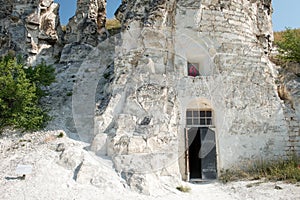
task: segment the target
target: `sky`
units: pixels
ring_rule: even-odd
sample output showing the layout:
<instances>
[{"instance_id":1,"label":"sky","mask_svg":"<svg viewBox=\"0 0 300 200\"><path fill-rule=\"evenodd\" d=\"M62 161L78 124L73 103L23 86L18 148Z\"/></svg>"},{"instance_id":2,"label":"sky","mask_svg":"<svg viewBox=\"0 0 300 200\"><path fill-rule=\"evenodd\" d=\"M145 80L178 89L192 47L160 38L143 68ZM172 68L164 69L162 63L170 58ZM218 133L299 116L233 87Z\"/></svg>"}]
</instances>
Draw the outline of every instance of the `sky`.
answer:
<instances>
[{"instance_id":1,"label":"sky","mask_svg":"<svg viewBox=\"0 0 300 200\"><path fill-rule=\"evenodd\" d=\"M291 28L300 28L300 11L299 13L300 5L300 1L298 0L273 0L273 10L274 8L273 15L273 29L274 31L278 31L285 30L286 27Z\"/></svg>"},{"instance_id":2,"label":"sky","mask_svg":"<svg viewBox=\"0 0 300 200\"><path fill-rule=\"evenodd\" d=\"M73 15L74 16L76 9L76 4L77 0L54 0L54 2L58 2L60 5L60 12L61 24L63 25L67 24L69 17L70 19ZM114 17L114 13L117 9L121 3L121 0L107 0L107 16L108 18L112 18Z\"/></svg>"},{"instance_id":3,"label":"sky","mask_svg":"<svg viewBox=\"0 0 300 200\"><path fill-rule=\"evenodd\" d=\"M300 28L300 14L299 10L300 6L300 0L273 0L273 10L274 8L273 17L273 27L274 31L278 31L285 30L286 27L293 28ZM66 24L67 24L69 18L73 16L75 13L77 0L56 0L54 1L60 3L60 10L61 24L65 25ZM121 0L107 0L107 16L108 18L112 18L114 17L114 13L118 7L121 3Z\"/></svg>"}]
</instances>

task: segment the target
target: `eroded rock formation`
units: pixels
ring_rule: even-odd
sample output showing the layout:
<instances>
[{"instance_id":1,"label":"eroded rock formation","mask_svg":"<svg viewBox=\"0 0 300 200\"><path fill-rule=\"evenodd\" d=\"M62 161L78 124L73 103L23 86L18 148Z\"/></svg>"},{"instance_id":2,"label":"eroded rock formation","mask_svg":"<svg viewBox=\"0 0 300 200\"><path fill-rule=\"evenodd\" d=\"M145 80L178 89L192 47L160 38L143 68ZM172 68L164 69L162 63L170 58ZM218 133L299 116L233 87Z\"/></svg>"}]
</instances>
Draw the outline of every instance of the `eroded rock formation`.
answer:
<instances>
[{"instance_id":1,"label":"eroded rock formation","mask_svg":"<svg viewBox=\"0 0 300 200\"><path fill-rule=\"evenodd\" d=\"M257 159L270 159L276 156L285 156L289 152L289 124L284 109L284 102L280 100L275 82L278 77L275 67L268 59L270 53L273 36L271 19L272 11L271 1L214 0L188 1L142 0L138 1L123 1L115 16L123 23L122 41L118 47L119 53L115 61L114 80L111 86L112 90L111 100L103 113L96 117L97 137L103 144L103 135L107 134L107 153L113 158L117 171L121 173L132 188L145 192L145 186L136 183L149 181L154 177L170 177L176 184L176 178L191 179L189 166L190 162L186 153L190 143L187 142L186 130L192 130L193 124L199 127L197 120L188 115L188 111L211 111L214 119L210 127L216 137L207 143L215 143L217 160L215 168L198 170L214 170L218 173L223 169L242 167ZM197 68L199 76L194 77L188 73L191 63ZM292 144L299 147L299 141ZM105 146L98 144L99 149Z\"/></svg>"},{"instance_id":2,"label":"eroded rock formation","mask_svg":"<svg viewBox=\"0 0 300 200\"><path fill-rule=\"evenodd\" d=\"M204 128L209 129L209 138L202 137L199 151L193 155L207 167L198 169L202 174L197 178L206 178L208 172L216 176L224 169L245 166L254 160L271 159L277 156L285 156L292 152L299 152L299 142L297 134L299 127L299 119L295 119L299 106L296 86L291 81L286 79L278 94L277 81L279 77L275 65L270 62L269 57L273 36L271 19L272 7L270 0L138 0L124 0L115 15L122 23L122 33L116 37L105 40L107 36L105 10L106 0L78 0L76 15L69 20L64 37L61 31L57 14L58 6L52 0L36 1L6 1L0 11L1 21L1 54L10 49L26 54L31 62L44 58L51 63L57 54L59 58L57 81L52 89L52 106L56 107L54 124L83 140L91 143L91 149L101 156L111 156L116 170L132 189L145 193L155 192L156 185L149 184L155 179L164 180L175 188L181 179L194 178L190 166L194 163L189 156L189 147L192 142L188 131L196 129L195 136ZM214 162L206 162L204 158L209 152L214 152ZM285 102L292 106L287 107Z\"/></svg>"},{"instance_id":3,"label":"eroded rock formation","mask_svg":"<svg viewBox=\"0 0 300 200\"><path fill-rule=\"evenodd\" d=\"M24 60L33 65L44 60L51 64L60 60L61 54L64 54L62 62L77 60L72 54L77 54L81 51L89 52L92 46L96 46L102 40L107 38L108 34L105 28L106 14L106 1L102 0L94 0L78 1L76 15L71 18L66 28L66 33L63 32L59 20L59 5L52 0L27 0L15 1L12 0L8 1L0 1L3 6L0 11L1 18L0 27L0 39L1 55L5 54L8 50L12 50L18 54L24 55ZM86 52L83 56L87 56ZM61 49L65 46L64 50Z\"/></svg>"},{"instance_id":4,"label":"eroded rock formation","mask_svg":"<svg viewBox=\"0 0 300 200\"><path fill-rule=\"evenodd\" d=\"M18 54L22 54L25 60L31 64L40 63L43 59L50 63L54 63L59 55L61 50L62 40L62 32L60 26L58 13L59 5L53 2L53 0L27 0L15 1L11 0L7 1L0 1L1 5L0 11L1 19L0 24L1 54L5 54L9 50L13 50Z\"/></svg>"},{"instance_id":5,"label":"eroded rock formation","mask_svg":"<svg viewBox=\"0 0 300 200\"><path fill-rule=\"evenodd\" d=\"M277 81L278 85L278 91L280 98L285 102L284 112L288 126L289 140L288 138L289 143L285 150L292 152L290 153L298 154L300 150L299 142L300 138L300 108L300 64L291 62L290 63L282 64L278 66L279 72L279 80Z\"/></svg>"},{"instance_id":6,"label":"eroded rock formation","mask_svg":"<svg viewBox=\"0 0 300 200\"><path fill-rule=\"evenodd\" d=\"M78 0L77 3L77 8L75 16L72 17L66 27L66 34L65 39L68 44L76 42L81 43L89 44L96 47L99 41L100 33L105 38L108 36L105 28L106 16L106 1L102 0Z\"/></svg>"},{"instance_id":7,"label":"eroded rock formation","mask_svg":"<svg viewBox=\"0 0 300 200\"><path fill-rule=\"evenodd\" d=\"M77 0L77 7L75 15L70 19L66 27L66 33L64 39L66 44L63 49L61 57L60 62L80 62L89 55L93 48L97 46L100 42L104 40L108 37L108 33L105 27L106 17L106 0Z\"/></svg>"}]
</instances>

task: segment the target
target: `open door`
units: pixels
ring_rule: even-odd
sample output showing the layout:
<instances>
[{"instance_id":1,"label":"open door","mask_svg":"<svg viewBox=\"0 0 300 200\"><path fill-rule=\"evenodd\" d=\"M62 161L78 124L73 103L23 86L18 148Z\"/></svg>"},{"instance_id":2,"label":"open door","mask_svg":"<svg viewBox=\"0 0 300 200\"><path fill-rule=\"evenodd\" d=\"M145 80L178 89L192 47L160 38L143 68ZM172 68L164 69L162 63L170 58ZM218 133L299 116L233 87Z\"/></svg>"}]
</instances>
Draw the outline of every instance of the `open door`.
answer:
<instances>
[{"instance_id":1,"label":"open door","mask_svg":"<svg viewBox=\"0 0 300 200\"><path fill-rule=\"evenodd\" d=\"M217 177L216 149L215 136L215 132L207 127L193 127L186 130L186 158L187 180L194 179L201 179L205 180L212 179L216 179Z\"/></svg>"},{"instance_id":2,"label":"open door","mask_svg":"<svg viewBox=\"0 0 300 200\"><path fill-rule=\"evenodd\" d=\"M204 179L216 179L217 177L217 171L216 152L215 132L207 127L202 127L204 128L199 128L200 132L201 142L201 148L199 153L200 155L199 156L201 160L201 178Z\"/></svg>"}]
</instances>

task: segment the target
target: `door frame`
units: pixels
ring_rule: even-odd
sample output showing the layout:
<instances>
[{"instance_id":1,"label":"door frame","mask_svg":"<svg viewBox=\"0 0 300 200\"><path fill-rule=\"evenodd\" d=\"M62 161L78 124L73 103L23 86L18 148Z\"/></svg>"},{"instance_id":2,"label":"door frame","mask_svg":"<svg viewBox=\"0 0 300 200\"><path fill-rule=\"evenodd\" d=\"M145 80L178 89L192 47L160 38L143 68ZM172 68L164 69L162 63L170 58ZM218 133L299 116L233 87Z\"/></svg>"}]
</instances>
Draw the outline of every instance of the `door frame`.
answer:
<instances>
[{"instance_id":1,"label":"door frame","mask_svg":"<svg viewBox=\"0 0 300 200\"><path fill-rule=\"evenodd\" d=\"M185 161L186 177L186 181L188 181L189 183L190 179L190 174L189 159L189 146L188 141L189 143L188 136L188 132L189 128L185 128L184 130L185 132L184 136L185 134Z\"/></svg>"},{"instance_id":2,"label":"door frame","mask_svg":"<svg viewBox=\"0 0 300 200\"><path fill-rule=\"evenodd\" d=\"M215 126L189 126L185 128L184 127L185 145L185 164L186 180L188 183L191 179L190 178L190 170L189 157L190 159L189 150L189 138L188 131L192 128L199 128L197 129L203 128L207 128L212 130L213 132L214 130L215 138L214 136L215 142L216 153L215 157L216 155L215 161L216 159L216 176L218 177L219 172L218 167L219 164L218 159L219 161L218 154L218 146L216 130ZM201 172L202 174L202 170L201 168ZM205 180L207 179L202 179Z\"/></svg>"}]
</instances>

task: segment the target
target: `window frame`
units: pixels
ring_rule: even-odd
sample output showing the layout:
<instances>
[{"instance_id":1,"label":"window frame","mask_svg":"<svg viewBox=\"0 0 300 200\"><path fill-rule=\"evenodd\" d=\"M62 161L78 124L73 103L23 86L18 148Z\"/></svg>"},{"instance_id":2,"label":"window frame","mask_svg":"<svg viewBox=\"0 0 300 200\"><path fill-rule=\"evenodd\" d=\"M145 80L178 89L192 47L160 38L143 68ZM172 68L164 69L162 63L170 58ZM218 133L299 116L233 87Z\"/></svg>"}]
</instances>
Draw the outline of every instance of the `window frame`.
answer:
<instances>
[{"instance_id":1,"label":"window frame","mask_svg":"<svg viewBox=\"0 0 300 200\"><path fill-rule=\"evenodd\" d=\"M185 122L187 127L214 127L214 114L213 110L209 109L187 109L186 112L186 118Z\"/></svg>"},{"instance_id":2,"label":"window frame","mask_svg":"<svg viewBox=\"0 0 300 200\"><path fill-rule=\"evenodd\" d=\"M198 77L202 76L200 72L200 63L195 62L191 62L187 61L187 75L190 77ZM197 70L197 74L194 76L189 73L190 71L190 66L193 65Z\"/></svg>"}]
</instances>

